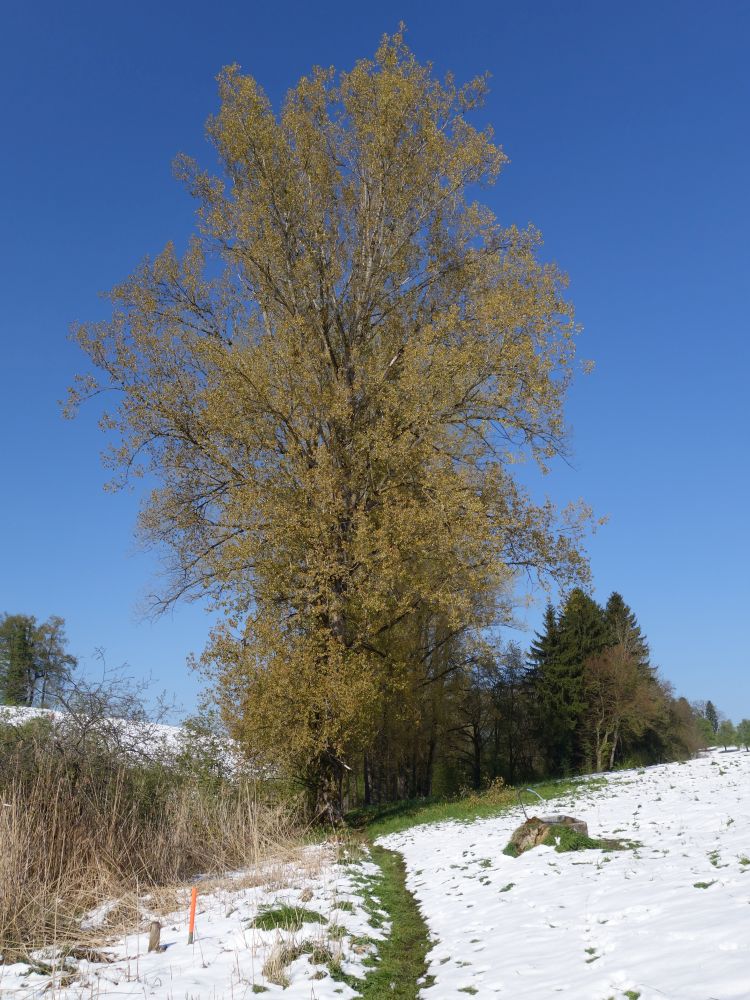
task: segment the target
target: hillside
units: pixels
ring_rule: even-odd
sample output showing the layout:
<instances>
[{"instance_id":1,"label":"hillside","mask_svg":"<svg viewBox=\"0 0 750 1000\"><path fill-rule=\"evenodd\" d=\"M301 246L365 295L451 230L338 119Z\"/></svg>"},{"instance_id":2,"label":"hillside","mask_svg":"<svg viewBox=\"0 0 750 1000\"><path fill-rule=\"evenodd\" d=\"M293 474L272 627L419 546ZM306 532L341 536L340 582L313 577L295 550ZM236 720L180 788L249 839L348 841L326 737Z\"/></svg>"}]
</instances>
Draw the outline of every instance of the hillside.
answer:
<instances>
[{"instance_id":1,"label":"hillside","mask_svg":"<svg viewBox=\"0 0 750 1000\"><path fill-rule=\"evenodd\" d=\"M549 801L541 811L570 813L587 821L591 836L626 840L627 850L560 853L545 845L516 858L502 854L509 837L523 817L519 808L473 822L426 824L381 839L381 846L404 855L408 887L417 900L431 937L427 973L421 985L373 986L373 974L390 928L377 867L369 860L343 858L334 844L308 848L270 868L236 874L218 883L201 881L195 945L186 944L187 894L175 901L162 930L163 954L147 954L148 899L144 900L143 931L102 947L109 960L69 963L61 1000L86 997L239 998L265 993L291 998L390 997L458 998L465 995L543 1000L560 995L576 1000L747 1000L750 987L750 752L713 752L686 764L671 764L586 779L571 793ZM0 993L20 997L41 996L51 979L43 970L18 965L0 967ZM106 908L88 919L106 937Z\"/></svg>"}]
</instances>

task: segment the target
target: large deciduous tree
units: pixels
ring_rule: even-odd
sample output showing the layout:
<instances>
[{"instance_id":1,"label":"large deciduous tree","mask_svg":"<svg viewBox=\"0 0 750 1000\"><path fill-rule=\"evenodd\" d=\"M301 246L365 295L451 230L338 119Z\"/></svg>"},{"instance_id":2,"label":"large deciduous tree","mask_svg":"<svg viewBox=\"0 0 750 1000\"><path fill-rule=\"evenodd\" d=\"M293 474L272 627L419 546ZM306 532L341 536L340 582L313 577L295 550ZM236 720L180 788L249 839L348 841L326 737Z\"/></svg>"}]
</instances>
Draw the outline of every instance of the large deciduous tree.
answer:
<instances>
[{"instance_id":1,"label":"large deciduous tree","mask_svg":"<svg viewBox=\"0 0 750 1000\"><path fill-rule=\"evenodd\" d=\"M509 590L519 569L569 580L586 576L578 545L580 509L561 519L549 504L534 504L513 476L513 463L526 453L545 466L564 441L563 401L571 373L575 327L559 269L538 259L539 233L500 225L474 193L497 178L506 160L490 133L468 121L486 93L483 77L461 87L418 62L397 33L347 73L318 68L291 89L277 114L256 81L230 66L219 77L220 109L207 125L222 171L214 177L183 156L176 169L198 202L198 231L181 257L171 245L111 292L112 320L81 326L75 336L100 372L80 380L70 403L111 387L120 403L103 418L116 437L108 460L125 478L144 471L158 480L142 508L141 527L146 537L169 548L173 573L165 604L183 595L211 595L227 615L205 657L216 669L221 701L234 733L255 757L272 758L310 783L321 809L335 799L346 769L373 747L387 704L407 713L415 691L442 675L442 653L457 637L506 619Z\"/></svg>"},{"instance_id":2,"label":"large deciduous tree","mask_svg":"<svg viewBox=\"0 0 750 1000\"><path fill-rule=\"evenodd\" d=\"M626 642L620 641L586 660L583 671L583 684L586 707L585 715L590 753L596 771L613 768L621 741L639 738L656 717L659 705L658 686L652 675L644 677L637 654Z\"/></svg>"}]
</instances>

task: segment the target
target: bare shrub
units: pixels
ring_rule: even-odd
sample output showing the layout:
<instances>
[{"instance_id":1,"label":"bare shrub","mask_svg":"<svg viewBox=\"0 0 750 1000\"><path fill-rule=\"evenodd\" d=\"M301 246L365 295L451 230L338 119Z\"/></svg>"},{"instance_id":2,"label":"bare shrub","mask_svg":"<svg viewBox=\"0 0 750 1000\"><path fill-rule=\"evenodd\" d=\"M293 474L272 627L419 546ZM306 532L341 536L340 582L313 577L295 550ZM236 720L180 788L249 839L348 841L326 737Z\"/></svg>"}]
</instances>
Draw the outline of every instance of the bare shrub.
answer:
<instances>
[{"instance_id":1,"label":"bare shrub","mask_svg":"<svg viewBox=\"0 0 750 1000\"><path fill-rule=\"evenodd\" d=\"M171 886L198 874L243 868L279 855L299 840L296 810L288 799L274 798L248 777L206 779L202 774L172 763L133 761L102 742L66 740L45 720L18 727L0 726L0 952L5 962L22 957L35 948L53 944L67 950L87 938L80 917L106 901L119 901L117 912L121 920L138 921L139 897L160 887Z\"/></svg>"}]
</instances>

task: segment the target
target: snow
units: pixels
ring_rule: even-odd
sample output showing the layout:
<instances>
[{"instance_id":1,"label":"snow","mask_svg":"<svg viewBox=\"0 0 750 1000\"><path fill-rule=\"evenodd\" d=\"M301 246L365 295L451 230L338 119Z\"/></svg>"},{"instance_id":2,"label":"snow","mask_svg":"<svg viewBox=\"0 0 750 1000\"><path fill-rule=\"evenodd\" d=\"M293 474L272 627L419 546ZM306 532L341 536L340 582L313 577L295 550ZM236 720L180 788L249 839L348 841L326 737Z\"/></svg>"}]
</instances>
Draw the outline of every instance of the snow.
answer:
<instances>
[{"instance_id":1,"label":"snow","mask_svg":"<svg viewBox=\"0 0 750 1000\"><path fill-rule=\"evenodd\" d=\"M633 1000L750 1000L750 752L713 752L695 761L591 777L573 793L548 801L541 813L566 813L587 820L591 836L639 842L636 850L559 853L541 846L515 859L501 853L515 827L524 819L518 808L493 819L419 826L379 841L404 855L408 882L432 934L428 971L435 983L422 989L423 1000L459 1000L467 995L532 1000ZM362 978L384 931L372 927L363 888L378 872L368 860L352 866L339 863L336 845L311 846L287 862L200 883L195 945L187 945L188 887L163 925L164 953L147 954L148 911L138 933L109 945L110 963L78 962L76 981L51 991L57 1000L115 997L152 997L161 1000L242 1000L262 988L291 1000L330 1000L355 997L357 993L303 953L286 967L287 987L270 982L262 968L279 945L311 942L331 948L341 960L343 971ZM285 904L304 907L325 916L326 924L306 923L300 931L260 930L251 924L260 909ZM0 966L0 996L41 997L50 981L21 965ZM106 928L107 904L87 916L87 926Z\"/></svg>"},{"instance_id":2,"label":"snow","mask_svg":"<svg viewBox=\"0 0 750 1000\"><path fill-rule=\"evenodd\" d=\"M284 969L289 984L287 988L269 981L262 968L278 946L308 943L328 947L341 962L342 972L364 978L364 961L376 947L361 940L366 937L375 941L388 932L371 927L368 914L359 903L359 886L379 873L377 867L367 860L351 866L337 863L335 846L308 847L299 858L228 876L218 886L208 881L199 888L194 945L187 944L188 890L178 911L161 920L163 953L147 953L149 913L144 914L142 931L102 950L114 959L109 963L78 961L75 983L54 988L55 1000L79 1000L96 997L153 997L167 1000L241 1000L260 992L270 997L280 993L290 1000L346 1000L357 995L349 986L332 978L324 964L312 964L308 953L302 954ZM25 1000L49 995L50 977L30 972L27 964L0 966L0 995ZM323 915L325 923L306 922L299 931L261 930L251 925L260 910L283 905L298 907ZM107 914L106 905L88 915L86 926L101 925ZM340 936L331 930L337 926L344 929Z\"/></svg>"},{"instance_id":3,"label":"snow","mask_svg":"<svg viewBox=\"0 0 750 1000\"><path fill-rule=\"evenodd\" d=\"M750 752L715 752L694 761L608 775L606 786L592 779L575 794L551 801L542 811L566 813L587 820L590 836L639 841L636 851L556 853L553 847L539 847L515 859L501 854L511 834L523 819L520 809L496 819L423 826L381 840L383 846L402 852L407 866L407 884L418 901L434 943L427 959L436 984L423 992L424 998L506 997L516 1000L549 1000L558 996L586 1000L633 997L643 1000L748 1000L750 996Z\"/></svg>"}]
</instances>

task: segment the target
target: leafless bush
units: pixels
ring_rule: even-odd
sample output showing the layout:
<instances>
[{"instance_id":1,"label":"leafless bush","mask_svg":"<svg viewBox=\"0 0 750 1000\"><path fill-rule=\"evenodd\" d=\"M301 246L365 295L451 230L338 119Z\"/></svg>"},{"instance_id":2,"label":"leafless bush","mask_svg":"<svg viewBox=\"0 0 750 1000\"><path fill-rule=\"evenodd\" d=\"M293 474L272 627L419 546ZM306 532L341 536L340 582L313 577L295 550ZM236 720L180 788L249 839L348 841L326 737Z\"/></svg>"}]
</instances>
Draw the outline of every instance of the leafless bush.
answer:
<instances>
[{"instance_id":1,"label":"leafless bush","mask_svg":"<svg viewBox=\"0 0 750 1000\"><path fill-rule=\"evenodd\" d=\"M243 868L284 852L299 838L295 808L284 798L270 799L268 791L248 777L220 778L185 763L133 757L128 743L107 741L83 713L80 726L74 719L69 730L41 719L19 726L0 726L0 951L3 961L13 960L35 948L52 944L68 949L82 940L81 916L107 900L132 900L156 887L174 885L197 874Z\"/></svg>"}]
</instances>

